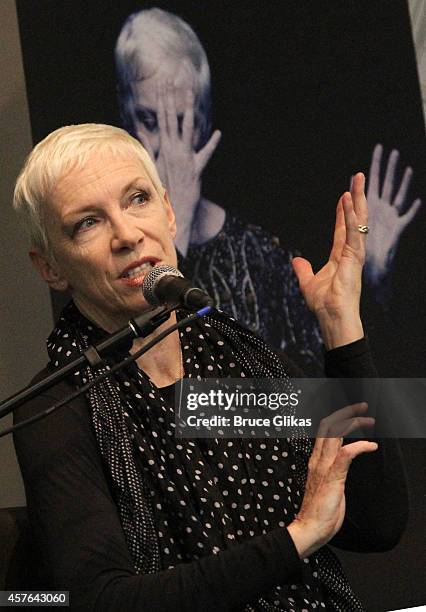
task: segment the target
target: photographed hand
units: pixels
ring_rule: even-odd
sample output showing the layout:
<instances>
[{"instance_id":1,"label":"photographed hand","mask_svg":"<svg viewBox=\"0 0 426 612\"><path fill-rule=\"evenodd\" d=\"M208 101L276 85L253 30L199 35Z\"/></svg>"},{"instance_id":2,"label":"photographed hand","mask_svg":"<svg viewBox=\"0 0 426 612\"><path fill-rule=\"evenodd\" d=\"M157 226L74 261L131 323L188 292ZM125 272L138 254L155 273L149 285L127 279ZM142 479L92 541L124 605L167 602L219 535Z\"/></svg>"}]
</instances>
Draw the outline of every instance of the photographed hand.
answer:
<instances>
[{"instance_id":1,"label":"photographed hand","mask_svg":"<svg viewBox=\"0 0 426 612\"><path fill-rule=\"evenodd\" d=\"M288 529L301 558L306 557L329 541L341 528L345 514L345 484L349 468L353 459L360 454L375 451L378 447L377 443L361 440L343 446L343 437L358 428L374 427L374 418L362 416L367 408L367 404L361 403L345 407L322 420L320 426L313 451L308 464L308 473L302 505L295 520L289 525Z\"/></svg>"},{"instance_id":2,"label":"photographed hand","mask_svg":"<svg viewBox=\"0 0 426 612\"><path fill-rule=\"evenodd\" d=\"M413 220L421 206L422 202L418 197L412 201L407 197L413 173L412 167L406 167L401 182L397 183L395 175L400 153L395 149L390 152L382 188L380 190L380 177L383 151L383 147L380 143L374 147L369 174L367 197L369 205L370 231L367 244L365 274L366 280L373 286L377 286L381 283L387 282L392 269L392 265L401 235L409 223Z\"/></svg>"},{"instance_id":3,"label":"photographed hand","mask_svg":"<svg viewBox=\"0 0 426 612\"><path fill-rule=\"evenodd\" d=\"M323 339L327 349L347 344L363 337L363 332L359 312L362 270L365 258L365 250L366 234L360 232L358 225L367 225L368 221L367 201L364 194L365 178L361 172L354 176L351 193L345 192L340 199L337 206L333 245L328 262L314 275L310 262L300 257L293 258L293 267L298 279L301 290L308 306L316 315L320 324Z\"/></svg>"},{"instance_id":4,"label":"photographed hand","mask_svg":"<svg viewBox=\"0 0 426 612\"><path fill-rule=\"evenodd\" d=\"M157 116L160 144L159 152L156 161L156 166L163 184L167 190L177 218L177 234L175 242L181 253L185 255L189 244L191 228L196 209L201 197L201 175L218 144L221 137L220 131L215 130L206 144L198 151L194 151L194 97L192 91L188 91L186 95L186 103L182 119L181 130L179 128L175 98L176 92L173 84L168 82L159 84L157 92ZM148 152L153 156L148 143Z\"/></svg>"}]
</instances>

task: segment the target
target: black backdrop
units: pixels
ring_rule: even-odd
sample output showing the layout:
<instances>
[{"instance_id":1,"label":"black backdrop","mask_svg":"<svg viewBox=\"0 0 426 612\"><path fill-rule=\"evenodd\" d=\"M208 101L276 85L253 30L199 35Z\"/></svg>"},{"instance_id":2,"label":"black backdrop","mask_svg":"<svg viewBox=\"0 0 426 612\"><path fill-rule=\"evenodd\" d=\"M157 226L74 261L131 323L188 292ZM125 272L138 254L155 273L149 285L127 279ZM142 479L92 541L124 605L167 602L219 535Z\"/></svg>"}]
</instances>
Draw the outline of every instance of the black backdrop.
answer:
<instances>
[{"instance_id":1,"label":"black backdrop","mask_svg":"<svg viewBox=\"0 0 426 612\"><path fill-rule=\"evenodd\" d=\"M212 73L214 126L222 130L223 138L204 175L204 194L240 216L278 234L284 246L298 249L317 266L327 255L337 197L348 185L348 178L356 169L367 171L374 144L383 142L387 154L393 146L400 150L403 164L414 166L412 197L425 194L424 127L407 4L401 0L354 0L318 2L202 2L181 0L154 4L186 19L198 34L208 56ZM60 125L94 121L120 125L115 94L113 47L122 24L130 12L154 3L95 0L17 0L28 96L34 144ZM398 251L394 277L394 297L386 311L365 296L364 310L379 369L383 375L424 376L425 350L425 297L426 277L423 253L426 213L423 209L404 234ZM426 589L423 582L425 531L422 521L426 510L424 441L412 441L404 445L412 491L414 512L404 541L394 552L369 561L364 556L344 555L356 582L358 567L362 566L358 589L372 611L426 603ZM394 581L385 585L385 576L394 573Z\"/></svg>"},{"instance_id":2,"label":"black backdrop","mask_svg":"<svg viewBox=\"0 0 426 612\"><path fill-rule=\"evenodd\" d=\"M405 165L413 165L412 198L426 193L424 126L408 9L404 0L372 0L284 3L179 1L154 3L180 15L189 22L199 36L210 60L213 89L214 126L220 128L224 136L204 175L204 192L209 198L242 217L278 234L284 247L296 248L317 266L327 257L337 195L348 187L348 177L356 170L368 171L372 149L377 142L384 143L386 155L394 146L401 151L400 173ZM90 121L120 124L115 93L113 48L122 23L130 12L153 3L68 0L17 0L34 143L61 125ZM387 313L366 300L367 320L382 375L423 375L426 356L423 340L426 336L425 298L426 272L423 263L423 238L426 228L426 206L404 233L397 256L394 277L394 297Z\"/></svg>"}]
</instances>

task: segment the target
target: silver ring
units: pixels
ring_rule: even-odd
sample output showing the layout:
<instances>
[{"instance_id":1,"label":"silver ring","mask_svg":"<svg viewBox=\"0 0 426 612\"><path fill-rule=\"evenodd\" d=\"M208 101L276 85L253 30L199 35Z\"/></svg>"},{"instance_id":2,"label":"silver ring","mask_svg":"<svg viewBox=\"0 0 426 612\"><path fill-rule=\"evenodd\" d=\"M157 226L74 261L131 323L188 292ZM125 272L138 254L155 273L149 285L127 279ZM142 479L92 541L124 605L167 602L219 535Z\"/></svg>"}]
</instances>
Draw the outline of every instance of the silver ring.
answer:
<instances>
[{"instance_id":1,"label":"silver ring","mask_svg":"<svg viewBox=\"0 0 426 612\"><path fill-rule=\"evenodd\" d=\"M367 234L369 233L369 226L367 225L358 225L358 230L360 233Z\"/></svg>"}]
</instances>

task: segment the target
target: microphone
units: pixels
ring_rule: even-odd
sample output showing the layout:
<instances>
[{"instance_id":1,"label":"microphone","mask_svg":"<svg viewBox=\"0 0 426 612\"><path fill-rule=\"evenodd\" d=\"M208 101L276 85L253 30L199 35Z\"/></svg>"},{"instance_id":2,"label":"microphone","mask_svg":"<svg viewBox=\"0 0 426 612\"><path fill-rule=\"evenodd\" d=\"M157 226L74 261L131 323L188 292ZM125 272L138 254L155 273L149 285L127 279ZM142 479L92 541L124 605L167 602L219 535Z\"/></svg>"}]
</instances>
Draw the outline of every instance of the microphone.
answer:
<instances>
[{"instance_id":1,"label":"microphone","mask_svg":"<svg viewBox=\"0 0 426 612\"><path fill-rule=\"evenodd\" d=\"M196 311L207 306L214 307L214 300L205 292L201 289L193 286L191 282L183 276L181 272L172 266L166 265L156 266L147 274L142 285L142 291L147 302L153 306L157 306L160 304L177 304L192 311Z\"/></svg>"}]
</instances>

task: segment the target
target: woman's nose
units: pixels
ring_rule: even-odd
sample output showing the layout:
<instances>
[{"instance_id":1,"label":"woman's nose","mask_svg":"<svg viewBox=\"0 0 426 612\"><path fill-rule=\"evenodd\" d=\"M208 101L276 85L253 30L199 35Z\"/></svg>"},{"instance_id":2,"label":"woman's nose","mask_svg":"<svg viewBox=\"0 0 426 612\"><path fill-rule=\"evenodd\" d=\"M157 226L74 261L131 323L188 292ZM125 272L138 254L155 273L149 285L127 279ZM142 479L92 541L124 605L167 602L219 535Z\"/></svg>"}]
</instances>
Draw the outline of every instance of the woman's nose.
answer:
<instances>
[{"instance_id":1,"label":"woman's nose","mask_svg":"<svg viewBox=\"0 0 426 612\"><path fill-rule=\"evenodd\" d=\"M144 238L144 234L142 229L130 217L121 216L112 223L111 249L115 252L125 249L133 250Z\"/></svg>"}]
</instances>

